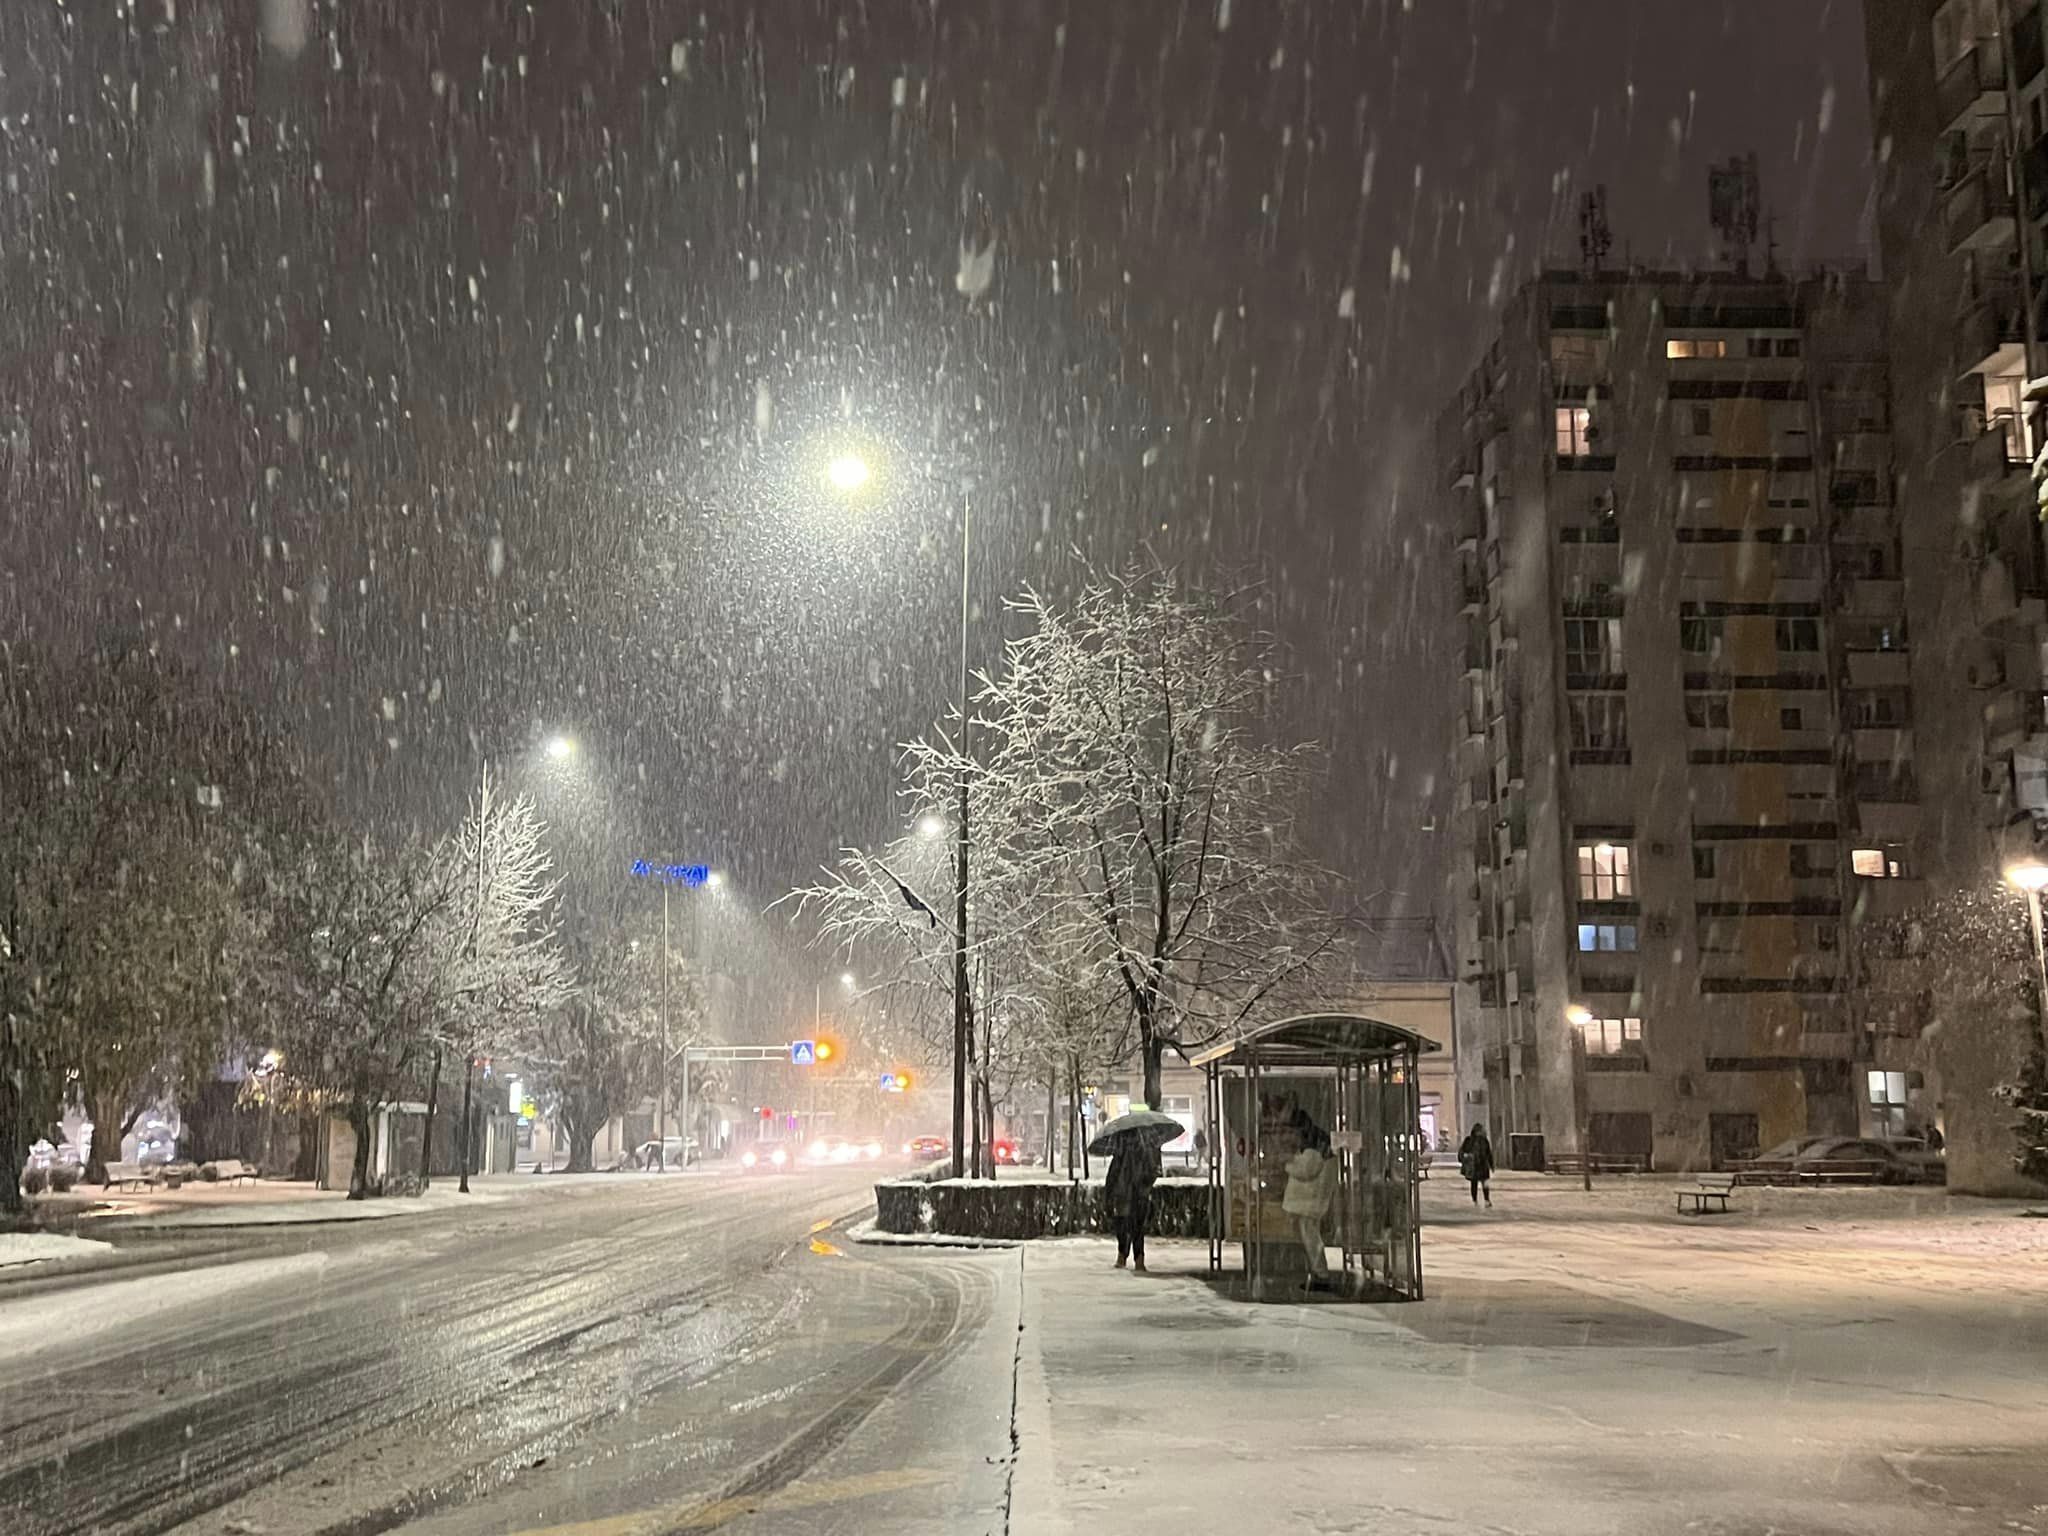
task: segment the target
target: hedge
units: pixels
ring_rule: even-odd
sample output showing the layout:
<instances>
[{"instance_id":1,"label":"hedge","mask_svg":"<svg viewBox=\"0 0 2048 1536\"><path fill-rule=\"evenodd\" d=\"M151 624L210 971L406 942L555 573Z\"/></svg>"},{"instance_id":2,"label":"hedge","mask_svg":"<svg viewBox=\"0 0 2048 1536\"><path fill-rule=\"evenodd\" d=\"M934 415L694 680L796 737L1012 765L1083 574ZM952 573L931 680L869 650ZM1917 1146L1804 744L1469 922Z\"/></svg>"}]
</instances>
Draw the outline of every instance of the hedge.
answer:
<instances>
[{"instance_id":1,"label":"hedge","mask_svg":"<svg viewBox=\"0 0 2048 1536\"><path fill-rule=\"evenodd\" d=\"M1112 1231L1101 1183L1019 1179L999 1181L903 1179L876 1184L877 1230L898 1235L938 1234L985 1238L1020 1240ZM1154 1184L1146 1230L1149 1235L1197 1238L1208 1237L1208 1187L1202 1180L1166 1179Z\"/></svg>"}]
</instances>

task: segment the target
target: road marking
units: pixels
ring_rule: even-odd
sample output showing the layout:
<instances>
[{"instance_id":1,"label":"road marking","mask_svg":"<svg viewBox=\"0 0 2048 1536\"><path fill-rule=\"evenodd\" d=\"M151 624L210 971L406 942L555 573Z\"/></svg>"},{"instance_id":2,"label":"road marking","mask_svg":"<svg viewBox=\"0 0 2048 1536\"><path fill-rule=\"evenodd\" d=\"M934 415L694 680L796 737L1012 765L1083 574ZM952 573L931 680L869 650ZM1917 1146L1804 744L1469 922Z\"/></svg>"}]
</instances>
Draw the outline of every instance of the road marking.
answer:
<instances>
[{"instance_id":1,"label":"road marking","mask_svg":"<svg viewBox=\"0 0 2048 1536\"><path fill-rule=\"evenodd\" d=\"M932 1469L901 1468L830 1480L800 1483L762 1494L736 1497L707 1504L658 1506L623 1515L521 1531L515 1536L653 1536L657 1532L717 1530L750 1513L812 1508L943 1482L946 1475Z\"/></svg>"},{"instance_id":2,"label":"road marking","mask_svg":"<svg viewBox=\"0 0 2048 1536\"><path fill-rule=\"evenodd\" d=\"M810 1243L810 1249L813 1254L825 1256L844 1256L840 1249L829 1243L817 1238L813 1238Z\"/></svg>"},{"instance_id":3,"label":"road marking","mask_svg":"<svg viewBox=\"0 0 2048 1536\"><path fill-rule=\"evenodd\" d=\"M827 1218L813 1223L809 1230L814 1235L829 1229L834 1223L833 1219Z\"/></svg>"}]
</instances>

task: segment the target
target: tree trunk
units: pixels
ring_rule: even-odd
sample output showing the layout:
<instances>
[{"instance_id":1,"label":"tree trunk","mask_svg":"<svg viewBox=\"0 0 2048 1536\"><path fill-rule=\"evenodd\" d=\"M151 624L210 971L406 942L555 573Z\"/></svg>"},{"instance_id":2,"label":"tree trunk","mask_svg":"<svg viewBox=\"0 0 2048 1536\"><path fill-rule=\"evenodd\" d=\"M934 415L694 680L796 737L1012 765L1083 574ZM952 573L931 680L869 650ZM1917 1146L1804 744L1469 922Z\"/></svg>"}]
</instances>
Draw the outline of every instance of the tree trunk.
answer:
<instances>
[{"instance_id":1,"label":"tree trunk","mask_svg":"<svg viewBox=\"0 0 2048 1536\"><path fill-rule=\"evenodd\" d=\"M26 1202L17 1180L27 1149L27 1138L23 1131L23 1108L19 1092L0 1073L0 1214L17 1215L24 1211Z\"/></svg>"},{"instance_id":2,"label":"tree trunk","mask_svg":"<svg viewBox=\"0 0 2048 1536\"><path fill-rule=\"evenodd\" d=\"M348 1199L359 1200L367 1198L369 1191L370 1132L371 1120L370 1106L365 1096L359 1094L350 1100L348 1116L355 1138Z\"/></svg>"},{"instance_id":3,"label":"tree trunk","mask_svg":"<svg viewBox=\"0 0 2048 1536\"><path fill-rule=\"evenodd\" d=\"M83 1183L105 1185L107 1181L106 1163L121 1161L121 1150L124 1133L117 1095L103 1090L87 1095L85 1107L93 1126L93 1136L81 1178Z\"/></svg>"},{"instance_id":4,"label":"tree trunk","mask_svg":"<svg viewBox=\"0 0 2048 1536\"><path fill-rule=\"evenodd\" d=\"M472 1155L472 1093L474 1078L474 1059L465 1054L465 1074L459 1144L460 1167L458 1192L469 1193L469 1177Z\"/></svg>"},{"instance_id":5,"label":"tree trunk","mask_svg":"<svg viewBox=\"0 0 2048 1536\"><path fill-rule=\"evenodd\" d=\"M587 1123L564 1116L561 1123L570 1143L570 1158L567 1171L571 1173L586 1173L592 1171L592 1149L599 1122L594 1119Z\"/></svg>"},{"instance_id":6,"label":"tree trunk","mask_svg":"<svg viewBox=\"0 0 2048 1536\"><path fill-rule=\"evenodd\" d=\"M1164 1042L1147 1031L1142 1045L1143 1073L1143 1088L1146 1107L1155 1112L1159 1111L1161 1099L1161 1074Z\"/></svg>"},{"instance_id":7,"label":"tree trunk","mask_svg":"<svg viewBox=\"0 0 2048 1536\"><path fill-rule=\"evenodd\" d=\"M423 1130L419 1185L423 1191L429 1186L432 1170L432 1151L442 1065L442 1048L438 1043L434 1050L426 1106L426 1118Z\"/></svg>"},{"instance_id":8,"label":"tree trunk","mask_svg":"<svg viewBox=\"0 0 2048 1536\"><path fill-rule=\"evenodd\" d=\"M1045 1118L1045 1148L1044 1153L1047 1173L1057 1172L1056 1146L1057 1140L1055 1119L1057 1100L1058 1070L1056 1065L1050 1068L1046 1087L1047 1095Z\"/></svg>"},{"instance_id":9,"label":"tree trunk","mask_svg":"<svg viewBox=\"0 0 2048 1536\"><path fill-rule=\"evenodd\" d=\"M1078 1147L1079 1103L1079 1061L1075 1059L1069 1062L1067 1087L1068 1091L1066 1111L1067 1163L1070 1178L1077 1168L1081 1168L1085 1178L1085 1149Z\"/></svg>"}]
</instances>

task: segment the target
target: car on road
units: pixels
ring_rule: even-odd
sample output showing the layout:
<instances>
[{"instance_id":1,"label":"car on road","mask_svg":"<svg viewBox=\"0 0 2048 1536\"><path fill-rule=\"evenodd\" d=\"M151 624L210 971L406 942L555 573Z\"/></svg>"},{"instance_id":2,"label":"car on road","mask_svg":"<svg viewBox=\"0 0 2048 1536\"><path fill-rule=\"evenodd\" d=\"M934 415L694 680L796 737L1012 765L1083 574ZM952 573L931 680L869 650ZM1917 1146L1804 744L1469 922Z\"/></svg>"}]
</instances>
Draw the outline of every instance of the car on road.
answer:
<instances>
[{"instance_id":1,"label":"car on road","mask_svg":"<svg viewBox=\"0 0 2048 1536\"><path fill-rule=\"evenodd\" d=\"M905 1146L904 1151L913 1158L922 1161L935 1159L948 1155L949 1143L945 1137L932 1135L913 1137Z\"/></svg>"},{"instance_id":2,"label":"car on road","mask_svg":"<svg viewBox=\"0 0 2048 1536\"><path fill-rule=\"evenodd\" d=\"M1007 1139L998 1139L993 1143L992 1150L995 1163L1002 1165L1016 1165L1021 1161L1019 1148L1015 1142Z\"/></svg>"},{"instance_id":3,"label":"car on road","mask_svg":"<svg viewBox=\"0 0 2048 1536\"><path fill-rule=\"evenodd\" d=\"M787 1148L778 1144L758 1144L745 1148L739 1155L738 1161L742 1170L748 1172L783 1172L790 1166L790 1157Z\"/></svg>"}]
</instances>

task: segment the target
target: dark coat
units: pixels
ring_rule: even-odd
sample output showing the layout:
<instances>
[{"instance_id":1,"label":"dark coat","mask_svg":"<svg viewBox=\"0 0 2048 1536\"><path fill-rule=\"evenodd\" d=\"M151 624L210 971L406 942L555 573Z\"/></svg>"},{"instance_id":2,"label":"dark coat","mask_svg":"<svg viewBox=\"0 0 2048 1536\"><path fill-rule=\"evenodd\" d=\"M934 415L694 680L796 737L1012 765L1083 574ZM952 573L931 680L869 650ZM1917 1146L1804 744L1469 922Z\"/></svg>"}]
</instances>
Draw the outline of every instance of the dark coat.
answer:
<instances>
[{"instance_id":1,"label":"dark coat","mask_svg":"<svg viewBox=\"0 0 2048 1536\"><path fill-rule=\"evenodd\" d=\"M1475 1127L1460 1144L1459 1155L1461 1175L1469 1180L1488 1180L1494 1170L1494 1161L1490 1138Z\"/></svg>"},{"instance_id":2,"label":"dark coat","mask_svg":"<svg viewBox=\"0 0 2048 1536\"><path fill-rule=\"evenodd\" d=\"M1113 1156L1105 1178L1105 1202L1112 1213L1121 1214L1129 1212L1135 1202L1148 1197L1151 1185L1159 1176L1152 1157L1134 1144L1126 1142Z\"/></svg>"}]
</instances>

